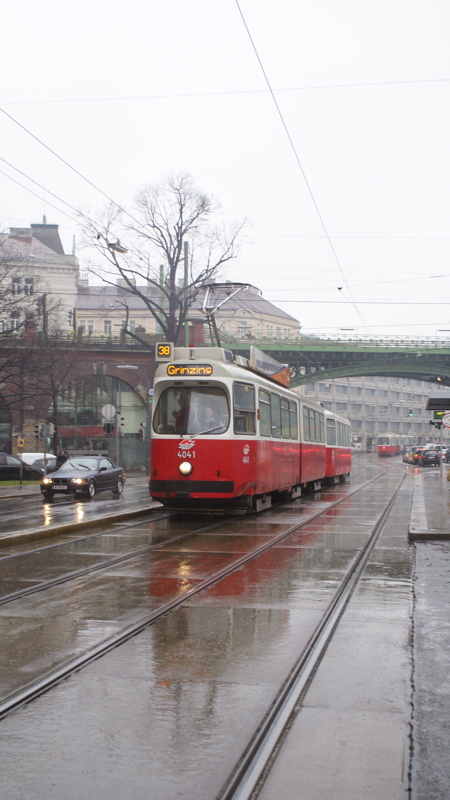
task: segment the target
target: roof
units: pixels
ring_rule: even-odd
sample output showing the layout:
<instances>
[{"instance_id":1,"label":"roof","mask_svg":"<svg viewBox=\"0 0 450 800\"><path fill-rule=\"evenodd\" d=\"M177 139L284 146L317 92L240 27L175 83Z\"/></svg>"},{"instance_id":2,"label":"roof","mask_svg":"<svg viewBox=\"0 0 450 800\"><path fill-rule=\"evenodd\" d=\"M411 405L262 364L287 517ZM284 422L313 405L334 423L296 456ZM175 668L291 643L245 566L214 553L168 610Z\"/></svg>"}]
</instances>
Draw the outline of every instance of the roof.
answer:
<instances>
[{"instance_id":1,"label":"roof","mask_svg":"<svg viewBox=\"0 0 450 800\"><path fill-rule=\"evenodd\" d=\"M37 239L24 233L19 235L0 234L0 254L1 258L6 259L25 260L31 256L48 257L55 257L55 252L50 248Z\"/></svg>"},{"instance_id":2,"label":"roof","mask_svg":"<svg viewBox=\"0 0 450 800\"><path fill-rule=\"evenodd\" d=\"M77 300L77 311L112 311L127 307L131 311L147 310L147 306L142 299L121 286L107 284L103 286L83 286L79 288ZM256 317L271 316L280 320L299 324L297 320L262 297L259 289L251 287L240 292L222 305L217 314L220 319L221 312L227 316L245 311ZM213 302L216 306L235 290L232 283L230 289L221 288L214 292ZM146 293L158 302L158 290L154 287L143 286L138 286L139 291L144 294ZM205 291L201 291L192 305L192 310L199 312L202 307Z\"/></svg>"}]
</instances>

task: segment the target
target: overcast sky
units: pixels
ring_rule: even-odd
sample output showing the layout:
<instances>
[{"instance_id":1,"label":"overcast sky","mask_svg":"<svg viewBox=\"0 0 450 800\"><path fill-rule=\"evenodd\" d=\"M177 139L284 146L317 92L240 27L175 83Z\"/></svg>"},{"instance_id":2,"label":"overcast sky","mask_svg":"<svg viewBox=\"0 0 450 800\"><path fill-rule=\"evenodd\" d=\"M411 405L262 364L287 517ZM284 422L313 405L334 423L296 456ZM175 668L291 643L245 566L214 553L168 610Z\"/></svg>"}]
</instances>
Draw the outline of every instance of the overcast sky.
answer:
<instances>
[{"instance_id":1,"label":"overcast sky","mask_svg":"<svg viewBox=\"0 0 450 800\"><path fill-rule=\"evenodd\" d=\"M238 0L166 0L157 2L80 0L75 4L25 0L4 7L2 14L2 92L0 96L1 173L0 220L4 228L46 220L59 224L66 252L71 252L73 234L78 236L74 213L65 203L95 213L106 201L98 189L131 211L136 189L178 171L190 172L201 189L217 199L229 221L246 216L252 224L238 259L229 266L224 278L254 283L264 295L300 321L305 331L335 334L342 328L352 328L360 334L432 336L450 337L450 2L441 0ZM55 157L38 139L94 184L95 188Z\"/></svg>"}]
</instances>

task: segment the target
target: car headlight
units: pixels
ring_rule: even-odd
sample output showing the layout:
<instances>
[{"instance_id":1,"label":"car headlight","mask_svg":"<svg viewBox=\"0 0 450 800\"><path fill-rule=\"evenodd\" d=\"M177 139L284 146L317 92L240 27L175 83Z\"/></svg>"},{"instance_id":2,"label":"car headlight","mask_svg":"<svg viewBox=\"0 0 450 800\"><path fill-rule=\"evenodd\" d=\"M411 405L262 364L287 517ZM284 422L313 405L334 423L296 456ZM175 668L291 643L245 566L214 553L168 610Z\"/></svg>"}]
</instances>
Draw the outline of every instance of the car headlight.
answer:
<instances>
[{"instance_id":1,"label":"car headlight","mask_svg":"<svg viewBox=\"0 0 450 800\"><path fill-rule=\"evenodd\" d=\"M73 478L71 479L71 483L77 484L79 484L77 485L86 483L86 479L78 477L79 478Z\"/></svg>"},{"instance_id":2,"label":"car headlight","mask_svg":"<svg viewBox=\"0 0 450 800\"><path fill-rule=\"evenodd\" d=\"M52 484L52 479L47 477L44 477L42 481L42 483L48 485L48 484Z\"/></svg>"},{"instance_id":3,"label":"car headlight","mask_svg":"<svg viewBox=\"0 0 450 800\"><path fill-rule=\"evenodd\" d=\"M179 470L182 475L187 476L191 474L193 470L193 466L191 462L183 461L179 466Z\"/></svg>"}]
</instances>

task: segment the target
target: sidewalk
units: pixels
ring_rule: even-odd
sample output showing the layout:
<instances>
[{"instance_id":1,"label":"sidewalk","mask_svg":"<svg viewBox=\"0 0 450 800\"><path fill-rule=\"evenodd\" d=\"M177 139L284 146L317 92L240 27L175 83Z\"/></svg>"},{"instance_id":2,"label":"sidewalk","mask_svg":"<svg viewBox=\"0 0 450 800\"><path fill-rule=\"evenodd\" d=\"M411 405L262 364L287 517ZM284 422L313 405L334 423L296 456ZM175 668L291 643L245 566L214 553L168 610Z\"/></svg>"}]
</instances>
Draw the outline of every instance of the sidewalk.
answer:
<instances>
[{"instance_id":1,"label":"sidewalk","mask_svg":"<svg viewBox=\"0 0 450 800\"><path fill-rule=\"evenodd\" d=\"M412 684L413 688L411 737L413 757L411 768L411 800L448 800L450 779L448 752L450 736L450 493L450 482L446 481L448 464L443 469L419 468L415 471L409 537L414 547L414 564L412 638Z\"/></svg>"},{"instance_id":2,"label":"sidewalk","mask_svg":"<svg viewBox=\"0 0 450 800\"><path fill-rule=\"evenodd\" d=\"M450 539L450 482L446 480L450 465L445 465L439 469L430 467L415 468L413 498L409 530L409 541L420 540L429 540Z\"/></svg>"}]
</instances>

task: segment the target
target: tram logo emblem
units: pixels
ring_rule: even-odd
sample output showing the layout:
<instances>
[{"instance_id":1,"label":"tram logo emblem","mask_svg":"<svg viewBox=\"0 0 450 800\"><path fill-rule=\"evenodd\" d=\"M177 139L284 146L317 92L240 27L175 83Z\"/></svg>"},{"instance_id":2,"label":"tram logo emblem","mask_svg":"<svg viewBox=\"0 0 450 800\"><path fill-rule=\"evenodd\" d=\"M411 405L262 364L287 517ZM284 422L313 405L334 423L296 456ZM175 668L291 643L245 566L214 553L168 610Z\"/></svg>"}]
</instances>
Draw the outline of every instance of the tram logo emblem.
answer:
<instances>
[{"instance_id":1,"label":"tram logo emblem","mask_svg":"<svg viewBox=\"0 0 450 800\"><path fill-rule=\"evenodd\" d=\"M246 444L243 449L243 451L244 455L248 455L248 454L250 450L250 446L247 444Z\"/></svg>"},{"instance_id":2,"label":"tram logo emblem","mask_svg":"<svg viewBox=\"0 0 450 800\"><path fill-rule=\"evenodd\" d=\"M189 450L193 447L195 446L195 440L183 440L178 444L178 449L183 450Z\"/></svg>"},{"instance_id":3,"label":"tram logo emblem","mask_svg":"<svg viewBox=\"0 0 450 800\"><path fill-rule=\"evenodd\" d=\"M247 443L243 448L243 463L250 463L250 456L249 458L250 447Z\"/></svg>"}]
</instances>

